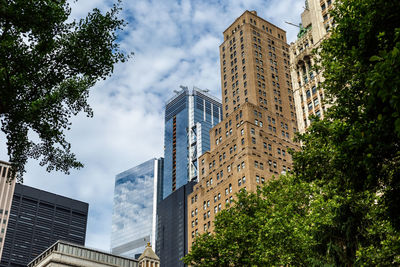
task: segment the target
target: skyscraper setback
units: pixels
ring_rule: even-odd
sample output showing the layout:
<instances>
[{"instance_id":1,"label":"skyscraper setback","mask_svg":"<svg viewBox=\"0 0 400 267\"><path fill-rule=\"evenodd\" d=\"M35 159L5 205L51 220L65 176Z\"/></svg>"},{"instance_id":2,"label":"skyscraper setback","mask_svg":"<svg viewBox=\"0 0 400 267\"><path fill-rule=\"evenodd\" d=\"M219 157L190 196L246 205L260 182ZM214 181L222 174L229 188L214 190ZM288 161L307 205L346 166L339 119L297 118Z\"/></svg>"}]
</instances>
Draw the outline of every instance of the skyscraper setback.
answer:
<instances>
[{"instance_id":1,"label":"skyscraper setback","mask_svg":"<svg viewBox=\"0 0 400 267\"><path fill-rule=\"evenodd\" d=\"M245 11L235 22L224 31L224 40L220 47L221 82L222 88L223 112L223 120L210 130L210 151L203 154L199 159L199 183L194 186L193 192L189 195L188 208L188 229L189 233L188 244L190 248L196 234L213 230L213 221L215 216L225 205L233 200L234 194L240 190L254 191L267 180L284 172L290 171L292 160L288 153L288 149L296 149L296 145L292 140L297 129L297 124L290 76L289 61L289 46L286 42L286 32L272 24L257 16L255 11Z\"/></svg>"}]
</instances>

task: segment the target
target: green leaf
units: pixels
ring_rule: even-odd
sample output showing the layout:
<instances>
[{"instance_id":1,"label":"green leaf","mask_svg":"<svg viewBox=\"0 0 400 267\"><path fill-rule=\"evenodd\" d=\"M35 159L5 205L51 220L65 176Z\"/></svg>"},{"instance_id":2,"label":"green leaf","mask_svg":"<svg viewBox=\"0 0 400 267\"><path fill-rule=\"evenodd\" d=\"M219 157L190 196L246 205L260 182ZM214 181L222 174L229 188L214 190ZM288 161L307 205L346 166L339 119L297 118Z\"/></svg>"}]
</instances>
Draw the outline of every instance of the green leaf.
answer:
<instances>
[{"instance_id":1,"label":"green leaf","mask_svg":"<svg viewBox=\"0 0 400 267\"><path fill-rule=\"evenodd\" d=\"M378 61L382 61L383 59L380 57L376 55L373 56L369 58L371 59L368 59L372 62Z\"/></svg>"}]
</instances>

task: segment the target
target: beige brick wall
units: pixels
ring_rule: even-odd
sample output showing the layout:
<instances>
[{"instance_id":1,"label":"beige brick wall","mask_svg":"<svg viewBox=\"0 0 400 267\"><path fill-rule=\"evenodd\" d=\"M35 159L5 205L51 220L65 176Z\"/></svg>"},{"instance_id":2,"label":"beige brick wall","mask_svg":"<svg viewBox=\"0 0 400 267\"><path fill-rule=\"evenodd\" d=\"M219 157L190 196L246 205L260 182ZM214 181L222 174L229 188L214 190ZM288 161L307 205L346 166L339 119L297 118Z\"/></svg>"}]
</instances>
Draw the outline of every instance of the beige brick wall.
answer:
<instances>
[{"instance_id":1,"label":"beige brick wall","mask_svg":"<svg viewBox=\"0 0 400 267\"><path fill-rule=\"evenodd\" d=\"M297 129L289 66L289 47L286 41L286 32L261 18L253 12L245 11L224 33L224 42L220 46L221 76L223 111L223 121L210 130L211 147L210 151L202 155L199 160L199 183L194 186L194 191L189 196L188 203L188 246L191 247L195 235L214 230L213 222L216 214L235 198L235 193L242 189L254 191L266 181L274 176L278 177L281 172L290 170L292 163L291 155L287 151L298 148L292 140Z\"/></svg>"}]
</instances>

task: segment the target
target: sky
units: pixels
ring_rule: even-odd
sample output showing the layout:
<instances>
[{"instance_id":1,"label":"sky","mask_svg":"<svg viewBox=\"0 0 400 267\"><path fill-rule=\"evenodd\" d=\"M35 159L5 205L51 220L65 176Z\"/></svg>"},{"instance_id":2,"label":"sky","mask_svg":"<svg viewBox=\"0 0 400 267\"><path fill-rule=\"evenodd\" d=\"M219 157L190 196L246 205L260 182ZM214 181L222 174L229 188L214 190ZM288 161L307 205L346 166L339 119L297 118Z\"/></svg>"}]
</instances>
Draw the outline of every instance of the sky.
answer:
<instances>
[{"instance_id":1,"label":"sky","mask_svg":"<svg viewBox=\"0 0 400 267\"><path fill-rule=\"evenodd\" d=\"M86 241L88 247L110 251L110 240L114 185L116 175L149 159L163 156L164 112L165 102L174 95L173 90L179 90L180 85L209 89L212 95L221 98L219 56L219 46L223 40L222 32L238 17L246 10L256 10L259 16L285 30L289 43L295 40L298 29L284 22L288 21L298 25L304 5L303 0L216 0L212 1L190 0L122 0L120 15L128 24L119 35L120 48L128 52L134 52L134 56L126 63L117 64L111 77L96 84L90 91L89 102L94 111L94 118L87 118L84 113L72 118L72 129L65 135L78 159L86 166L82 169L71 171L70 176L57 172L49 173L34 160L28 162L23 184L90 203ZM71 19L84 17L94 8L107 11L115 1L103 0L79 0L71 2ZM8 160L4 134L0 133L0 160Z\"/></svg>"}]
</instances>

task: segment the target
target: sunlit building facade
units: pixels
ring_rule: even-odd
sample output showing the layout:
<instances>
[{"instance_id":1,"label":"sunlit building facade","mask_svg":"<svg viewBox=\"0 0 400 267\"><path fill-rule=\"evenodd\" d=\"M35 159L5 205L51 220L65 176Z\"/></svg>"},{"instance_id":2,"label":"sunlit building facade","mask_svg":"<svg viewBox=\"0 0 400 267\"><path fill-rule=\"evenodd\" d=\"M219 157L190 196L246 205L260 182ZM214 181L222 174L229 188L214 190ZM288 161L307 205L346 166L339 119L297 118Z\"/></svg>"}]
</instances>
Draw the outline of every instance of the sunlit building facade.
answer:
<instances>
[{"instance_id":1,"label":"sunlit building facade","mask_svg":"<svg viewBox=\"0 0 400 267\"><path fill-rule=\"evenodd\" d=\"M176 91L176 95L167 102L165 110L164 156L165 160L164 169L163 192L163 200L177 189L191 181L197 181L198 177L198 158L201 154L210 149L209 130L214 126L219 123L222 118L222 107L219 100L207 93L209 91L196 88L190 90L186 87L181 86L182 91Z\"/></svg>"},{"instance_id":2,"label":"sunlit building facade","mask_svg":"<svg viewBox=\"0 0 400 267\"><path fill-rule=\"evenodd\" d=\"M7 232L7 228L9 220L9 216L14 192L16 179L15 178L10 182L8 178L10 171L10 164L4 161L0 161L0 222L2 222L1 226L0 239L0 259L1 259L4 246L5 238Z\"/></svg>"},{"instance_id":3,"label":"sunlit building facade","mask_svg":"<svg viewBox=\"0 0 400 267\"><path fill-rule=\"evenodd\" d=\"M193 191L188 197L187 225L188 233L188 248L192 246L196 235L214 231L214 217L230 203L234 200L236 193L242 190L255 191L273 176L277 177L282 173L290 171L292 167L292 156L288 153L290 149L298 149L293 140L297 127L290 74L289 47L286 40L286 32L278 27L259 17L255 11L246 11L223 32L224 39L220 47L220 59L223 114L223 120L211 129L210 134L211 145L210 150L199 157L199 182L194 186Z\"/></svg>"},{"instance_id":4,"label":"sunlit building facade","mask_svg":"<svg viewBox=\"0 0 400 267\"><path fill-rule=\"evenodd\" d=\"M163 158L152 159L117 175L115 180L114 201L112 223L111 246L112 253L120 256L133 257L140 255L145 249L147 243L151 242L153 250L155 250L156 239L156 215L157 203L161 197L160 185L162 180Z\"/></svg>"},{"instance_id":5,"label":"sunlit building facade","mask_svg":"<svg viewBox=\"0 0 400 267\"><path fill-rule=\"evenodd\" d=\"M310 116L313 115L323 118L327 108L324 102L324 89L320 86L324 79L322 73L315 70L315 57L312 52L320 47L322 41L328 37L330 29L335 26L333 19L330 15L330 10L333 8L334 0L306 0L305 5L305 9L301 15L301 20L300 31L295 42L291 44L290 51L291 73L299 131L303 133L310 124Z\"/></svg>"}]
</instances>

